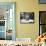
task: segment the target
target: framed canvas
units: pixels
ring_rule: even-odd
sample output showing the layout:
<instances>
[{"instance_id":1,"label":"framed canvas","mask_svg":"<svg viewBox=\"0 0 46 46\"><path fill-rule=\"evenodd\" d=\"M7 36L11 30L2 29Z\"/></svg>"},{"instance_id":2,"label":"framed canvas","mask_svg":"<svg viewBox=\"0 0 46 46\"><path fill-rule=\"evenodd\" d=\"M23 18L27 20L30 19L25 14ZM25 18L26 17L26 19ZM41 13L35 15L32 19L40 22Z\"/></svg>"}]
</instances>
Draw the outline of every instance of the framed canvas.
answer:
<instances>
[{"instance_id":1,"label":"framed canvas","mask_svg":"<svg viewBox=\"0 0 46 46\"><path fill-rule=\"evenodd\" d=\"M15 27L16 29L15 24L15 9L16 11L15 6L16 8L15 2L0 2L0 40L15 40L16 39L15 32Z\"/></svg>"},{"instance_id":2,"label":"framed canvas","mask_svg":"<svg viewBox=\"0 0 46 46\"><path fill-rule=\"evenodd\" d=\"M38 0L39 2L39 4L46 4L46 0Z\"/></svg>"},{"instance_id":3,"label":"framed canvas","mask_svg":"<svg viewBox=\"0 0 46 46\"><path fill-rule=\"evenodd\" d=\"M34 23L34 12L20 12L20 23L26 23L24 24L29 23Z\"/></svg>"}]
</instances>

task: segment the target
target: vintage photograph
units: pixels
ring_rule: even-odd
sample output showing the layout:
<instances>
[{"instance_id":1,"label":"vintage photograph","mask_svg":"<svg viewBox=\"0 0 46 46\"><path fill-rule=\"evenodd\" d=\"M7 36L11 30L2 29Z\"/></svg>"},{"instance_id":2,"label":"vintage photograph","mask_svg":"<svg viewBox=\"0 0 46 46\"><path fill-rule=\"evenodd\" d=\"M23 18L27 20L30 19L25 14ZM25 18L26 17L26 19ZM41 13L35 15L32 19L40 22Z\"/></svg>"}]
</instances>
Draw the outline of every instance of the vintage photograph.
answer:
<instances>
[{"instance_id":1,"label":"vintage photograph","mask_svg":"<svg viewBox=\"0 0 46 46\"><path fill-rule=\"evenodd\" d=\"M34 23L34 12L20 12L20 23Z\"/></svg>"}]
</instances>

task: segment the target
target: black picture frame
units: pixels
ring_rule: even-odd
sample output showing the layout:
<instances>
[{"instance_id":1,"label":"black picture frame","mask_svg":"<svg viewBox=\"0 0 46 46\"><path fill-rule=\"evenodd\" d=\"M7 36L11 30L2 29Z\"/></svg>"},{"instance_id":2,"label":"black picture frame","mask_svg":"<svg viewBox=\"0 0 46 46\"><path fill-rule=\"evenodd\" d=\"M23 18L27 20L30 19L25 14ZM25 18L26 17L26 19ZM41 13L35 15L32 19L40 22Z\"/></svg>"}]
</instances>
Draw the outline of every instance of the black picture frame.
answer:
<instances>
[{"instance_id":1,"label":"black picture frame","mask_svg":"<svg viewBox=\"0 0 46 46\"><path fill-rule=\"evenodd\" d=\"M46 0L38 0L39 4L46 4Z\"/></svg>"},{"instance_id":2,"label":"black picture frame","mask_svg":"<svg viewBox=\"0 0 46 46\"><path fill-rule=\"evenodd\" d=\"M34 12L20 12L20 23L23 24L27 24L34 23Z\"/></svg>"}]
</instances>

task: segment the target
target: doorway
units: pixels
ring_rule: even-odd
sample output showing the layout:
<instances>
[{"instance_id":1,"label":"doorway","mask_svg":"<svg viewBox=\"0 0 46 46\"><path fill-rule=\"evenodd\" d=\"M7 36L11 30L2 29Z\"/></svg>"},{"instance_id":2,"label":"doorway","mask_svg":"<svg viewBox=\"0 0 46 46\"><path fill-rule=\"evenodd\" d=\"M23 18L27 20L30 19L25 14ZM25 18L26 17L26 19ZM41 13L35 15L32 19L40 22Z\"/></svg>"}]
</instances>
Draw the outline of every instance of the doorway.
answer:
<instances>
[{"instance_id":1,"label":"doorway","mask_svg":"<svg viewBox=\"0 0 46 46\"><path fill-rule=\"evenodd\" d=\"M46 31L46 11L39 11L39 35L45 33Z\"/></svg>"},{"instance_id":2,"label":"doorway","mask_svg":"<svg viewBox=\"0 0 46 46\"><path fill-rule=\"evenodd\" d=\"M15 35L15 27L16 29L15 24L15 3L13 2L3 2L1 3L0 4L0 40L15 40L16 36Z\"/></svg>"}]
</instances>

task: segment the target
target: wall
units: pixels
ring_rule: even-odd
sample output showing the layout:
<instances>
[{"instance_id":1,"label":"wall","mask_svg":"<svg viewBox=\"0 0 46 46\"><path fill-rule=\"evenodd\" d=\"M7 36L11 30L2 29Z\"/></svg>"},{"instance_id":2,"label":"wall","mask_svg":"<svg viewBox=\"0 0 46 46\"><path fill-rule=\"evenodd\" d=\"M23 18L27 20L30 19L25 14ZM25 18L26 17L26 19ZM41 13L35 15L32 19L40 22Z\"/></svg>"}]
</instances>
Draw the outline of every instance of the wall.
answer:
<instances>
[{"instance_id":1,"label":"wall","mask_svg":"<svg viewBox=\"0 0 46 46\"><path fill-rule=\"evenodd\" d=\"M38 3L38 0L1 0L0 2L16 2L16 37L19 38L26 38L24 37L28 38L32 38L34 39L38 36L39 30L39 10L46 10L46 5L42 4L44 5ZM30 23L32 24L20 24L20 12L24 12L22 11L29 12L27 11L32 12L36 13L35 14L35 23L34 24Z\"/></svg>"},{"instance_id":2,"label":"wall","mask_svg":"<svg viewBox=\"0 0 46 46\"><path fill-rule=\"evenodd\" d=\"M38 27L39 29L38 24L38 10L39 10L38 6L37 2L38 4L37 0L36 1L34 0L20 0L17 2L15 3L18 4L17 7L18 9L17 10L18 14L17 12L17 19L18 17L17 22L17 37L20 37L18 38L23 37L21 38L25 37L23 38L27 37L25 38L31 38L35 39L37 35L38 36L37 32L39 31ZM30 23L32 24L20 24L20 17L19 19L20 15L20 12L24 12L23 11L35 12L35 23L34 24Z\"/></svg>"}]
</instances>

